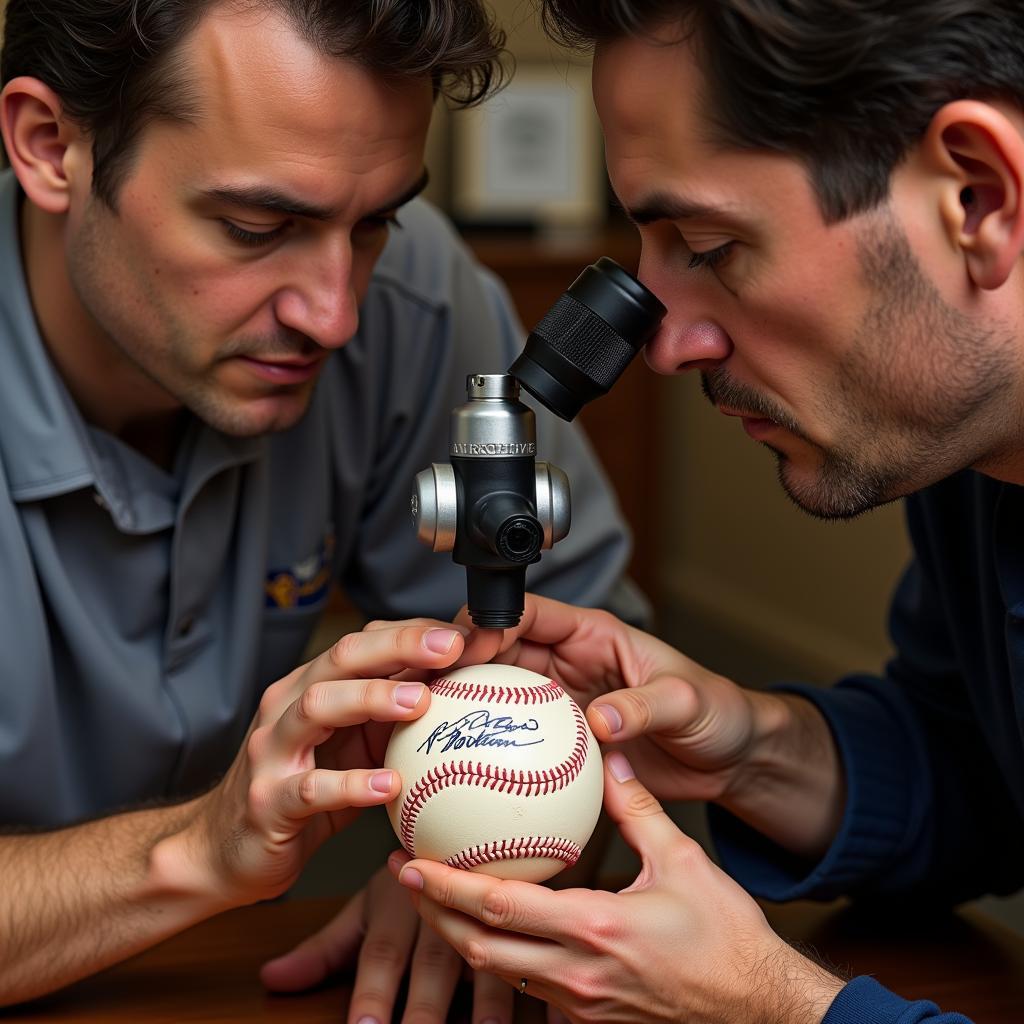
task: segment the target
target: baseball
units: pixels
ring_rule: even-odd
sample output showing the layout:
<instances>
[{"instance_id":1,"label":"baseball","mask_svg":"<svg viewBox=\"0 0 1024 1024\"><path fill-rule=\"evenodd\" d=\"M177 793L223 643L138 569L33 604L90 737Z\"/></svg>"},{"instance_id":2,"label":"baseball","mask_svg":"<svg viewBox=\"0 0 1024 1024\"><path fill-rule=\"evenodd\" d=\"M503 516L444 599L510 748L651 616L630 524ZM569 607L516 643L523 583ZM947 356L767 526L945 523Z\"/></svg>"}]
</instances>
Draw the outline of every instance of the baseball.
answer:
<instances>
[{"instance_id":1,"label":"baseball","mask_svg":"<svg viewBox=\"0 0 1024 1024\"><path fill-rule=\"evenodd\" d=\"M455 670L431 683L431 705L423 717L395 727L384 763L399 772L403 790L387 807L391 823L404 848L413 855L500 877L539 882L574 864L594 830L601 808L603 791L602 759L598 745L577 703L552 679L517 667L489 664Z\"/></svg>"}]
</instances>

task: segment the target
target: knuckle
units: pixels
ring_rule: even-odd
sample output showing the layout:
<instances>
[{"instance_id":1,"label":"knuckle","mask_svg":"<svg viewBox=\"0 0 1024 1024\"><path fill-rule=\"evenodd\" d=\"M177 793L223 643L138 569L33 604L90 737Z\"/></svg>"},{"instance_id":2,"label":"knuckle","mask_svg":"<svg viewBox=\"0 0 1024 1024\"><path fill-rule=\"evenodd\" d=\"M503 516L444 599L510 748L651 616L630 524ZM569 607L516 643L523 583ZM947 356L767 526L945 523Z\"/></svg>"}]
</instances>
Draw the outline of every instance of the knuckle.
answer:
<instances>
[{"instance_id":1,"label":"knuckle","mask_svg":"<svg viewBox=\"0 0 1024 1024\"><path fill-rule=\"evenodd\" d=\"M269 726L260 726L253 730L250 734L246 742L246 753L249 761L257 763L262 760L268 745L271 730Z\"/></svg>"},{"instance_id":2,"label":"knuckle","mask_svg":"<svg viewBox=\"0 0 1024 1024\"><path fill-rule=\"evenodd\" d=\"M360 644L361 633L354 632L343 635L328 649L328 660L337 670L344 671L346 666L355 654Z\"/></svg>"},{"instance_id":3,"label":"knuckle","mask_svg":"<svg viewBox=\"0 0 1024 1024\"><path fill-rule=\"evenodd\" d=\"M466 942L465 947L461 952L464 960L472 970L492 973L493 961L492 956L486 945L480 941L472 939Z\"/></svg>"},{"instance_id":4,"label":"knuckle","mask_svg":"<svg viewBox=\"0 0 1024 1024\"><path fill-rule=\"evenodd\" d=\"M405 958L394 942L386 938L377 938L364 941L360 954L360 961L377 967L392 968L397 972L402 970L405 965Z\"/></svg>"},{"instance_id":5,"label":"knuckle","mask_svg":"<svg viewBox=\"0 0 1024 1024\"><path fill-rule=\"evenodd\" d=\"M433 972L448 968L458 956L451 947L439 941L423 942L415 955L419 964Z\"/></svg>"},{"instance_id":6,"label":"knuckle","mask_svg":"<svg viewBox=\"0 0 1024 1024\"><path fill-rule=\"evenodd\" d=\"M628 800L627 807L630 814L635 817L647 817L662 813L662 807L659 801L649 791L645 791L633 793Z\"/></svg>"},{"instance_id":7,"label":"knuckle","mask_svg":"<svg viewBox=\"0 0 1024 1024\"><path fill-rule=\"evenodd\" d=\"M422 628L413 627L408 625L406 625L394 630L391 638L392 646L396 652L401 652L416 648L419 644L422 633Z\"/></svg>"},{"instance_id":8,"label":"knuckle","mask_svg":"<svg viewBox=\"0 0 1024 1024\"><path fill-rule=\"evenodd\" d=\"M617 917L602 910L594 913L588 921L586 928L586 939L593 949L605 949L614 944L621 937L622 929Z\"/></svg>"},{"instance_id":9,"label":"knuckle","mask_svg":"<svg viewBox=\"0 0 1024 1024\"><path fill-rule=\"evenodd\" d=\"M702 848L694 841L686 837L681 837L673 843L669 856L669 860L674 866L676 871L680 873L684 872L689 873L702 866L707 862L707 857Z\"/></svg>"},{"instance_id":10,"label":"knuckle","mask_svg":"<svg viewBox=\"0 0 1024 1024\"><path fill-rule=\"evenodd\" d=\"M316 806L320 789L320 780L319 773L315 771L310 771L298 777L296 787L296 796L299 803L304 806L309 807Z\"/></svg>"},{"instance_id":11,"label":"knuckle","mask_svg":"<svg viewBox=\"0 0 1024 1024\"><path fill-rule=\"evenodd\" d=\"M625 689L619 692L620 699L628 706L630 718L638 725L640 732L645 733L649 731L653 722L653 712L647 699L642 695L634 690Z\"/></svg>"},{"instance_id":12,"label":"knuckle","mask_svg":"<svg viewBox=\"0 0 1024 1024\"><path fill-rule=\"evenodd\" d=\"M500 928L514 928L518 916L515 902L511 899L507 891L498 886L487 892L482 902L481 911L481 917L484 923Z\"/></svg>"},{"instance_id":13,"label":"knuckle","mask_svg":"<svg viewBox=\"0 0 1024 1024\"><path fill-rule=\"evenodd\" d=\"M579 1000L589 1001L596 999L601 993L604 983L604 971L589 965L577 967L570 977L569 984L570 989Z\"/></svg>"},{"instance_id":14,"label":"knuckle","mask_svg":"<svg viewBox=\"0 0 1024 1024\"><path fill-rule=\"evenodd\" d=\"M296 702L296 714L300 721L319 723L323 717L324 711L329 701L330 688L322 683L314 683L304 690Z\"/></svg>"},{"instance_id":15,"label":"knuckle","mask_svg":"<svg viewBox=\"0 0 1024 1024\"><path fill-rule=\"evenodd\" d=\"M454 877L452 873L446 873L439 885L436 901L442 905L449 908L455 908L457 905L457 895L454 883Z\"/></svg>"},{"instance_id":16,"label":"knuckle","mask_svg":"<svg viewBox=\"0 0 1024 1024\"><path fill-rule=\"evenodd\" d=\"M256 778L250 783L247 794L247 808L251 819L261 820L273 806L275 791L273 784L270 780Z\"/></svg>"},{"instance_id":17,"label":"knuckle","mask_svg":"<svg viewBox=\"0 0 1024 1024\"><path fill-rule=\"evenodd\" d=\"M276 718L282 701L292 681L292 674L269 685L261 695L258 707L258 717L263 718Z\"/></svg>"}]
</instances>

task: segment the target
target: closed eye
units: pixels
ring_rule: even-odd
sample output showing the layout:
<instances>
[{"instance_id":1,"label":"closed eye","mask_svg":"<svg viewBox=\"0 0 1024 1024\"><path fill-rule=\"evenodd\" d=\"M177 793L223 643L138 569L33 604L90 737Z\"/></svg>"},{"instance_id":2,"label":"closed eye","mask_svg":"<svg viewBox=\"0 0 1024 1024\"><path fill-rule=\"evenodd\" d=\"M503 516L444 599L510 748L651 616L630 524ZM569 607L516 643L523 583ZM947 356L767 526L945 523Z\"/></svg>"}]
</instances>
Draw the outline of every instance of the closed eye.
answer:
<instances>
[{"instance_id":1,"label":"closed eye","mask_svg":"<svg viewBox=\"0 0 1024 1024\"><path fill-rule=\"evenodd\" d=\"M735 243L731 241L716 248L702 252L691 252L688 264L688 268L693 270L714 269L722 263L729 255Z\"/></svg>"},{"instance_id":2,"label":"closed eye","mask_svg":"<svg viewBox=\"0 0 1024 1024\"><path fill-rule=\"evenodd\" d=\"M359 224L366 228L373 229L388 228L393 227L402 228L402 225L397 216L397 212L390 212L370 216L363 219Z\"/></svg>"},{"instance_id":3,"label":"closed eye","mask_svg":"<svg viewBox=\"0 0 1024 1024\"><path fill-rule=\"evenodd\" d=\"M288 222L268 231L258 232L243 228L226 219L222 219L222 223L229 238L240 244L251 247L259 247L269 245L284 235L290 226Z\"/></svg>"}]
</instances>

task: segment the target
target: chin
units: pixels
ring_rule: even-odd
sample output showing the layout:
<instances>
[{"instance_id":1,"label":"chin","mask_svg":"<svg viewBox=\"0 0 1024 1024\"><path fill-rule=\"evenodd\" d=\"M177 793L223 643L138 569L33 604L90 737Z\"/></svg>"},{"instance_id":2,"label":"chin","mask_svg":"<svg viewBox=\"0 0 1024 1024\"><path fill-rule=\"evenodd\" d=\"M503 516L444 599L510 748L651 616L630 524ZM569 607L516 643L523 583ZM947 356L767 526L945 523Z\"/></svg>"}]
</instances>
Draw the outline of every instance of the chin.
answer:
<instances>
[{"instance_id":1,"label":"chin","mask_svg":"<svg viewBox=\"0 0 1024 1024\"><path fill-rule=\"evenodd\" d=\"M307 413L310 405L311 391L298 396L280 397L236 403L230 406L220 402L215 409L198 403L192 406L192 411L209 426L229 436L240 438L251 438L285 431L297 425Z\"/></svg>"}]
</instances>

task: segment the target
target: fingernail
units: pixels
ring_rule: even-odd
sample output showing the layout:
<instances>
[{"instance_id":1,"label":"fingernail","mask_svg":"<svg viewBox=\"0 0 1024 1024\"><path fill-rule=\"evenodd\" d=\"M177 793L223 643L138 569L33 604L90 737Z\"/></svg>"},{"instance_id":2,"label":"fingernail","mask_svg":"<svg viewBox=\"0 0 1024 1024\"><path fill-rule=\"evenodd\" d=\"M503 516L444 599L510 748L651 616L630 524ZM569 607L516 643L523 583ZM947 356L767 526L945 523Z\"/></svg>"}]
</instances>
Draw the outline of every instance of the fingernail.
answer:
<instances>
[{"instance_id":1,"label":"fingernail","mask_svg":"<svg viewBox=\"0 0 1024 1024\"><path fill-rule=\"evenodd\" d=\"M376 1018L368 1016L364 1016L358 1019L357 1024L381 1024Z\"/></svg>"},{"instance_id":2,"label":"fingernail","mask_svg":"<svg viewBox=\"0 0 1024 1024\"><path fill-rule=\"evenodd\" d=\"M431 629L424 636L423 642L426 647L433 652L442 654L449 653L456 639L460 634L452 629Z\"/></svg>"},{"instance_id":3,"label":"fingernail","mask_svg":"<svg viewBox=\"0 0 1024 1024\"><path fill-rule=\"evenodd\" d=\"M411 709L417 705L422 696L424 689L423 685L419 683L404 683L396 687L393 695L395 702L404 708Z\"/></svg>"},{"instance_id":4,"label":"fingernail","mask_svg":"<svg viewBox=\"0 0 1024 1024\"><path fill-rule=\"evenodd\" d=\"M592 706L604 720L612 735L617 733L623 728L623 721L621 715L614 706L605 704L596 704Z\"/></svg>"},{"instance_id":5,"label":"fingernail","mask_svg":"<svg viewBox=\"0 0 1024 1024\"><path fill-rule=\"evenodd\" d=\"M607 760L609 769L614 778L620 783L624 783L635 778L635 774L627 758L621 752L615 752L607 754Z\"/></svg>"},{"instance_id":6,"label":"fingernail","mask_svg":"<svg viewBox=\"0 0 1024 1024\"><path fill-rule=\"evenodd\" d=\"M394 773L390 769L373 774L370 779L370 788L379 793L390 793L392 786Z\"/></svg>"},{"instance_id":7,"label":"fingernail","mask_svg":"<svg viewBox=\"0 0 1024 1024\"><path fill-rule=\"evenodd\" d=\"M420 872L414 868L406 867L400 874L398 879L401 885L416 891L421 891L424 886L424 879Z\"/></svg>"}]
</instances>

